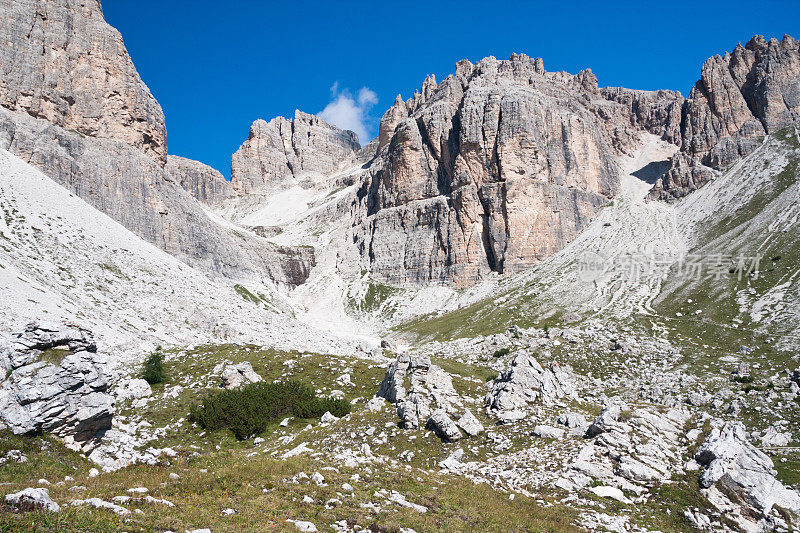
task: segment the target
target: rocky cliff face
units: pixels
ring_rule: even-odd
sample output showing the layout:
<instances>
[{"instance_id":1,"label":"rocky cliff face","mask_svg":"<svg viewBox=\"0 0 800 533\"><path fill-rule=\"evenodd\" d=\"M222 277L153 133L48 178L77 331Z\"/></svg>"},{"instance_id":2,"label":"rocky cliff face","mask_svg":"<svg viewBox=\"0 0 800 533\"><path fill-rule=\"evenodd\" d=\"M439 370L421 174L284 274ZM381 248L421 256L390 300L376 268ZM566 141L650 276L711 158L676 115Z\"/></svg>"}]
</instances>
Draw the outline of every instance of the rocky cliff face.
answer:
<instances>
[{"instance_id":1,"label":"rocky cliff face","mask_svg":"<svg viewBox=\"0 0 800 533\"><path fill-rule=\"evenodd\" d=\"M235 231L211 221L196 200L190 196L160 164L139 151L121 142L87 137L65 130L46 121L0 108L0 147L17 155L93 206L115 219L140 237L206 273L238 280L274 281L279 284L294 285L304 282L314 262L313 250L305 248L286 248L277 246L244 231Z\"/></svg>"},{"instance_id":2,"label":"rocky cliff face","mask_svg":"<svg viewBox=\"0 0 800 533\"><path fill-rule=\"evenodd\" d=\"M800 44L791 37L767 41L761 36L755 36L745 46L739 45L730 53L710 58L703 64L700 80L696 83L682 107L681 154L673 160L671 170L655 185L650 197L669 201L682 197L701 186L713 177L711 169L722 170L760 145L764 135L774 133L787 126L800 124Z\"/></svg>"},{"instance_id":3,"label":"rocky cliff face","mask_svg":"<svg viewBox=\"0 0 800 533\"><path fill-rule=\"evenodd\" d=\"M200 162L173 155L168 155L166 169L173 178L179 183L182 188L199 201L210 206L218 206L225 200L237 196L231 185L220 172L213 168Z\"/></svg>"},{"instance_id":4,"label":"rocky cliff face","mask_svg":"<svg viewBox=\"0 0 800 533\"><path fill-rule=\"evenodd\" d=\"M669 91L651 92L599 89L594 75L588 69L575 75L545 72L542 60L514 54L507 62L490 57L474 65L468 61L458 62L455 73L439 84L430 76L413 98L403 101L399 96L380 123L378 154L358 196L366 214L358 223L354 239L376 275L392 283L419 282L452 282L458 286L468 286L491 272L518 272L565 247L618 190L620 173L615 156L633 151L641 131L651 131L670 139L677 137L680 123L680 95Z\"/></svg>"},{"instance_id":5,"label":"rocky cliff face","mask_svg":"<svg viewBox=\"0 0 800 533\"><path fill-rule=\"evenodd\" d=\"M117 32L105 23L98 1L51 0L12 2L0 0L0 148L9 150L144 239L209 274L239 280L271 282L293 286L304 281L314 263L313 250L278 247L244 231L236 231L213 222L181 185L185 184L197 196L211 200L230 192L210 170L175 158L170 168L176 172L177 179L166 170L166 137L162 111L137 74Z\"/></svg>"},{"instance_id":6,"label":"rocky cliff face","mask_svg":"<svg viewBox=\"0 0 800 533\"><path fill-rule=\"evenodd\" d=\"M99 0L0 0L0 105L12 110L26 113L87 136L119 140L144 152L163 164L166 160L166 132L163 112L138 74L126 50L119 32L105 22Z\"/></svg>"},{"instance_id":7,"label":"rocky cliff face","mask_svg":"<svg viewBox=\"0 0 800 533\"><path fill-rule=\"evenodd\" d=\"M231 183L235 191L242 194L263 193L285 188L294 182L310 174L328 174L336 170L341 162L355 155L360 147L358 138L353 132L341 130L310 114L296 111L293 119L277 117L268 122L259 119L252 124L248 138L233 155L231 163Z\"/></svg>"}]
</instances>

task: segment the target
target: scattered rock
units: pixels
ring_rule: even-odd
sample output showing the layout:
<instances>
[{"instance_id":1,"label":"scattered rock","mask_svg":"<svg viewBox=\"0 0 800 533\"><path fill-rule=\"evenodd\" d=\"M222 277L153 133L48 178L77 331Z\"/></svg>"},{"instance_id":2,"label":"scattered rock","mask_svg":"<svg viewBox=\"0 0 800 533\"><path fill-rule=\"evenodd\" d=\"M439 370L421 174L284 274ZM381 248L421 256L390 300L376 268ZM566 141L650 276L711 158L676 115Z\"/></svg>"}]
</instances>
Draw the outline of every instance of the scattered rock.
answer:
<instances>
[{"instance_id":1,"label":"scattered rock","mask_svg":"<svg viewBox=\"0 0 800 533\"><path fill-rule=\"evenodd\" d=\"M19 492L5 495L6 504L13 507L18 510L23 512L41 509L53 512L60 512L60 506L51 499L48 490L44 488L26 488Z\"/></svg>"},{"instance_id":2,"label":"scattered rock","mask_svg":"<svg viewBox=\"0 0 800 533\"><path fill-rule=\"evenodd\" d=\"M259 382L263 380L253 369L251 363L246 361L238 364L230 364L226 365L222 372L222 387L226 389L231 389L252 383Z\"/></svg>"},{"instance_id":3,"label":"scattered rock","mask_svg":"<svg viewBox=\"0 0 800 533\"><path fill-rule=\"evenodd\" d=\"M485 428L475 416L469 410L465 410L464 414L456 421L456 425L465 432L468 436L475 436L483 432Z\"/></svg>"}]
</instances>

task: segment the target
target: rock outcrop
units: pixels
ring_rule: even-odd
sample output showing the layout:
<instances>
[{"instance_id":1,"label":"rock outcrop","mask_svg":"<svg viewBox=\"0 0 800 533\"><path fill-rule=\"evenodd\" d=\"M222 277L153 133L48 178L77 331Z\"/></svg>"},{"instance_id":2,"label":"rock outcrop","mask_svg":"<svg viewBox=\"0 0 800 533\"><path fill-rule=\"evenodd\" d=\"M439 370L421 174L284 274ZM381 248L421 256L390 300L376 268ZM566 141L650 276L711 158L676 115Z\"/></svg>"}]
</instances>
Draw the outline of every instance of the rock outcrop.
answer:
<instances>
[{"instance_id":1,"label":"rock outcrop","mask_svg":"<svg viewBox=\"0 0 800 533\"><path fill-rule=\"evenodd\" d=\"M117 140L141 150L163 165L166 161L166 131L162 109L136 71L119 32L105 22L99 0L0 0L0 106L46 120L51 123L86 136Z\"/></svg>"},{"instance_id":2,"label":"rock outcrop","mask_svg":"<svg viewBox=\"0 0 800 533\"><path fill-rule=\"evenodd\" d=\"M296 111L293 119L277 117L267 122L261 119L255 121L251 126L248 138L233 155L231 162L231 184L234 190L241 194L263 194L291 187L306 177L324 175L334 172L342 162L354 156L360 149L359 141L355 133L338 129L313 115Z\"/></svg>"},{"instance_id":3,"label":"rock outcrop","mask_svg":"<svg viewBox=\"0 0 800 533\"><path fill-rule=\"evenodd\" d=\"M696 453L696 459L704 468L700 478L700 484L705 495L718 510L738 523L744 531L761 531L772 529L769 525L780 518L780 513L772 512L776 507L800 517L800 494L786 487L777 479L772 460L748 442L746 429L741 423L729 422L713 429Z\"/></svg>"},{"instance_id":4,"label":"rock outcrop","mask_svg":"<svg viewBox=\"0 0 800 533\"><path fill-rule=\"evenodd\" d=\"M220 172L209 166L194 160L168 154L166 169L182 188L199 201L210 206L218 206L228 199L237 196L231 185Z\"/></svg>"},{"instance_id":5,"label":"rock outcrop","mask_svg":"<svg viewBox=\"0 0 800 533\"><path fill-rule=\"evenodd\" d=\"M255 372L251 364L247 361L237 364L232 364L226 365L222 372L222 381L221 386L226 389L231 389L240 387L252 383L263 381L263 378Z\"/></svg>"},{"instance_id":6,"label":"rock outcrop","mask_svg":"<svg viewBox=\"0 0 800 533\"><path fill-rule=\"evenodd\" d=\"M451 283L457 286L469 286L492 272L511 273L523 270L558 251L577 236L599 210L618 192L621 173L616 156L633 153L643 132L654 133L671 142L680 143L681 94L670 91L636 91L615 88L599 89L594 75L589 69L573 75L562 72L545 72L541 59L514 53L508 61L488 57L475 64L463 60L456 65L456 73L438 84L432 76L426 79L420 91L407 101L399 97L381 120L377 153L358 196L364 212L354 231L354 241L374 274L390 283Z\"/></svg>"},{"instance_id":7,"label":"rock outcrop","mask_svg":"<svg viewBox=\"0 0 800 533\"><path fill-rule=\"evenodd\" d=\"M534 357L526 353L520 353L513 358L506 370L497 377L485 397L487 413L498 418L502 422L512 422L526 416L530 404L537 401L550 406L562 397L576 397L576 388L573 377L569 371L554 363L546 368L542 367Z\"/></svg>"},{"instance_id":8,"label":"rock outcrop","mask_svg":"<svg viewBox=\"0 0 800 533\"><path fill-rule=\"evenodd\" d=\"M430 428L445 440L453 441L461 437L459 426L469 433L479 433L483 428L471 413L462 415L456 423L449 415L458 415L461 410L462 402L452 383L450 375L438 366L433 364L427 356L402 354L388 368L376 396L395 404L402 426L407 429Z\"/></svg>"},{"instance_id":9,"label":"rock outcrop","mask_svg":"<svg viewBox=\"0 0 800 533\"><path fill-rule=\"evenodd\" d=\"M46 431L81 442L91 440L110 428L115 408L113 396L107 392L110 384L110 372L104 359L96 353L96 348L90 332L75 326L47 326L33 323L26 327L25 331L14 334L1 351L0 364L6 376L0 387L0 421L17 434Z\"/></svg>"},{"instance_id":10,"label":"rock outcrop","mask_svg":"<svg viewBox=\"0 0 800 533\"><path fill-rule=\"evenodd\" d=\"M764 135L774 133L787 126L800 124L800 44L788 35L781 40L773 39L767 41L761 36L754 36L744 47L740 44L731 52L709 58L703 65L700 78L691 91L682 108L681 157L674 160L670 172L657 182L649 197L670 201L685 196L714 177L710 169L723 170L759 146Z\"/></svg>"},{"instance_id":11,"label":"rock outcrop","mask_svg":"<svg viewBox=\"0 0 800 533\"><path fill-rule=\"evenodd\" d=\"M50 498L49 491L44 488L27 488L18 492L5 495L5 504L21 512L41 510L52 512L60 512L60 506Z\"/></svg>"}]
</instances>

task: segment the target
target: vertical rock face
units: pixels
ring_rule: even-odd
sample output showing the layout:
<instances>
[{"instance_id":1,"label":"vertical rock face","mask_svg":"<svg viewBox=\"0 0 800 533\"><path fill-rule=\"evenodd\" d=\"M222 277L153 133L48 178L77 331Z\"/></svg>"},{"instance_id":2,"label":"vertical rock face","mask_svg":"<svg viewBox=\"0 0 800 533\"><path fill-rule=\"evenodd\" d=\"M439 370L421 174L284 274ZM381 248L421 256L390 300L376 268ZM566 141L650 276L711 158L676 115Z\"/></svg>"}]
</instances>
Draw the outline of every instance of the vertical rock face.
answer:
<instances>
[{"instance_id":1,"label":"vertical rock face","mask_svg":"<svg viewBox=\"0 0 800 533\"><path fill-rule=\"evenodd\" d=\"M231 163L231 183L235 191L242 194L259 193L285 188L291 181L313 173L328 174L336 170L339 164L356 153L360 148L359 141L354 132L341 130L310 114L296 111L293 119L277 117L268 122L260 119L252 124L248 138L233 155Z\"/></svg>"},{"instance_id":2,"label":"vertical rock face","mask_svg":"<svg viewBox=\"0 0 800 533\"><path fill-rule=\"evenodd\" d=\"M118 221L140 237L193 266L213 276L221 276L235 280L256 280L293 286L305 281L314 263L313 250L306 248L289 248L279 247L248 233L232 230L211 220L196 200L192 198L158 162L124 143L82 136L53 125L46 121L0 108L0 149L6 149L28 162L81 198Z\"/></svg>"},{"instance_id":3,"label":"vertical rock face","mask_svg":"<svg viewBox=\"0 0 800 533\"><path fill-rule=\"evenodd\" d=\"M675 111L658 98L662 116L642 108L644 126L630 124L631 106L609 101L598 90L596 77L588 70L575 75L545 72L542 60L514 54L508 62L489 57L474 65L465 60L456 65L456 73L439 84L431 76L408 102L399 97L381 119L378 153L359 196L366 214L355 234L355 241L376 274L390 282L452 282L458 286L468 286L490 272L517 272L563 248L576 235L619 188L619 172L613 156L623 148L630 149L636 142L635 129L665 129L666 119L674 120Z\"/></svg>"},{"instance_id":4,"label":"vertical rock face","mask_svg":"<svg viewBox=\"0 0 800 533\"><path fill-rule=\"evenodd\" d=\"M231 185L220 172L213 168L200 162L173 155L168 155L166 169L169 173L180 185L187 192L202 203L212 206L220 205L223 201L236 195Z\"/></svg>"},{"instance_id":5,"label":"vertical rock face","mask_svg":"<svg viewBox=\"0 0 800 533\"><path fill-rule=\"evenodd\" d=\"M303 282L314 263L313 250L278 247L255 236L224 227L213 221L164 167L166 162L166 137L162 111L137 74L118 32L105 23L98 0L0 0L0 148L14 153L145 240L209 274L238 280L271 281L292 286ZM184 161L174 160L172 166L182 183L194 184L196 194L211 198L226 193L217 176Z\"/></svg>"},{"instance_id":6,"label":"vertical rock face","mask_svg":"<svg viewBox=\"0 0 800 533\"><path fill-rule=\"evenodd\" d=\"M162 109L139 76L126 50L119 32L105 22L99 0L0 0L0 105L14 111L24 112L83 135L118 140L141 150L163 164L166 160L166 132Z\"/></svg>"},{"instance_id":7,"label":"vertical rock face","mask_svg":"<svg viewBox=\"0 0 800 533\"><path fill-rule=\"evenodd\" d=\"M651 198L673 200L686 195L714 177L710 169L721 170L754 150L760 144L764 134L771 134L787 126L800 124L800 45L792 37L786 36L780 41L773 39L767 41L761 36L755 36L745 46L737 45L733 52L710 58L703 64L700 80L696 83L682 109L681 150L684 156L673 161L671 171L660 180L651 192Z\"/></svg>"}]
</instances>

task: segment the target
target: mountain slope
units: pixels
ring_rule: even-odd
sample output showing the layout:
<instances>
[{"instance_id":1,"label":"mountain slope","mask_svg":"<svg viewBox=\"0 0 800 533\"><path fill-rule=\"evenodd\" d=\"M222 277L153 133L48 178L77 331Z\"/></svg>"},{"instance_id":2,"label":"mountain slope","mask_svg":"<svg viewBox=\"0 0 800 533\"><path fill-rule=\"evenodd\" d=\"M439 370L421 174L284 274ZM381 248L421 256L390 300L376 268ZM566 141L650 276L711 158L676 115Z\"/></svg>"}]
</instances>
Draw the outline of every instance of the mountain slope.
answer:
<instances>
[{"instance_id":1,"label":"mountain slope","mask_svg":"<svg viewBox=\"0 0 800 533\"><path fill-rule=\"evenodd\" d=\"M15 331L28 320L73 321L93 330L107 347L138 348L143 343L188 344L237 340L287 347L334 350L347 344L301 325L290 317L291 306L273 289L262 285L254 295L242 287L211 279L140 238L7 151L0 150L0 297L4 303L0 310L0 330Z\"/></svg>"}]
</instances>

